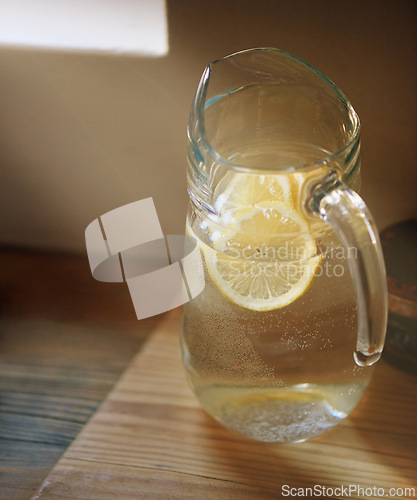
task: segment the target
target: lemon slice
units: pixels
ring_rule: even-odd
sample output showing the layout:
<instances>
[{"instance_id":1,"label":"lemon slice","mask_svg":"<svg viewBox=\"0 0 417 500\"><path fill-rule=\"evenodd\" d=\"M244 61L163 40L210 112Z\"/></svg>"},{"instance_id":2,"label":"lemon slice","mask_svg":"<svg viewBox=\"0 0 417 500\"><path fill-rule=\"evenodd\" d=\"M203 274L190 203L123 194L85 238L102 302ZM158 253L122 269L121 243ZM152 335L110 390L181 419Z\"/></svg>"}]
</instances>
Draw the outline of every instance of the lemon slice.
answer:
<instances>
[{"instance_id":1,"label":"lemon slice","mask_svg":"<svg viewBox=\"0 0 417 500\"><path fill-rule=\"evenodd\" d=\"M283 174L265 175L232 172L225 176L218 189L221 193L216 200L215 207L217 212L221 214L226 214L239 212L266 200L282 202L292 206L294 202L292 192L292 186L288 176Z\"/></svg>"},{"instance_id":2,"label":"lemon slice","mask_svg":"<svg viewBox=\"0 0 417 500\"><path fill-rule=\"evenodd\" d=\"M217 231L212 233L213 248L204 245L203 250L209 275L214 283L224 296L237 305L256 311L268 311L284 307L290 304L306 292L312 281L321 260L321 256L316 256L316 245L309 232L308 223L293 207L280 201L269 200L256 203L254 207L242 209L233 208L232 220L223 232Z\"/></svg>"}]
</instances>

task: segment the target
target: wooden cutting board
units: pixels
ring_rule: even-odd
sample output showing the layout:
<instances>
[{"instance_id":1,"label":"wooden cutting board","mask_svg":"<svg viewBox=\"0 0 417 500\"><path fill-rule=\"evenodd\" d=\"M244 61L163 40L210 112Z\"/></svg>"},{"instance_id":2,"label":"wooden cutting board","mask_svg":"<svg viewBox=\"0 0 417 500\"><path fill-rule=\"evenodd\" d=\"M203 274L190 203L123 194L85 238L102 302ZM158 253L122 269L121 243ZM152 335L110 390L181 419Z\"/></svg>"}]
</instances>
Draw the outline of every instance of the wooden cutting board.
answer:
<instances>
[{"instance_id":1,"label":"wooden cutting board","mask_svg":"<svg viewBox=\"0 0 417 500\"><path fill-rule=\"evenodd\" d=\"M404 488L414 488L417 496L416 466L417 450L417 403L415 399L417 378L398 371L383 362L379 363L374 378L366 395L350 418L331 431L306 443L275 445L254 442L227 431L203 412L187 385L180 359L178 337L178 318L168 318L152 335L145 346L130 364L115 387L51 472L34 499L187 499L269 499L284 498L291 488L316 488L325 498L336 497L341 486L363 488L363 492L351 493L351 498L390 498L389 488L403 488L402 499L411 496ZM368 488L380 488L374 496Z\"/></svg>"}]
</instances>

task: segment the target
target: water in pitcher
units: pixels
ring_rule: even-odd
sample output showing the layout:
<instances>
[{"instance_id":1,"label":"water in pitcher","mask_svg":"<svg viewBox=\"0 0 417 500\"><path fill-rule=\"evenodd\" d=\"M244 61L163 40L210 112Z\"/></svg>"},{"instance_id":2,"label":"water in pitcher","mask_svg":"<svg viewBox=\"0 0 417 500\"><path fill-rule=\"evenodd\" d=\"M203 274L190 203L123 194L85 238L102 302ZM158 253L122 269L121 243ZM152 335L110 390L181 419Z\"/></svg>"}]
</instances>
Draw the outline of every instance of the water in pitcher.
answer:
<instances>
[{"instance_id":1,"label":"water in pitcher","mask_svg":"<svg viewBox=\"0 0 417 500\"><path fill-rule=\"evenodd\" d=\"M323 157L323 152L303 143L296 147L292 144L273 149L267 145L248 144L228 156L230 160L248 167L247 171L226 173L218 182L215 192L217 217L190 209L187 221L187 233L197 241L204 264L205 289L199 296L184 306L183 322L181 339L184 364L190 384L205 410L227 428L254 439L269 442L298 442L322 433L345 418L357 404L368 384L372 370L359 367L351 356L355 347L357 322L355 295L347 263L346 251L331 231L321 232L303 215L300 203L303 175L297 169L292 173L259 173L258 168L269 164L276 166L307 163L318 156Z\"/></svg>"}]
</instances>

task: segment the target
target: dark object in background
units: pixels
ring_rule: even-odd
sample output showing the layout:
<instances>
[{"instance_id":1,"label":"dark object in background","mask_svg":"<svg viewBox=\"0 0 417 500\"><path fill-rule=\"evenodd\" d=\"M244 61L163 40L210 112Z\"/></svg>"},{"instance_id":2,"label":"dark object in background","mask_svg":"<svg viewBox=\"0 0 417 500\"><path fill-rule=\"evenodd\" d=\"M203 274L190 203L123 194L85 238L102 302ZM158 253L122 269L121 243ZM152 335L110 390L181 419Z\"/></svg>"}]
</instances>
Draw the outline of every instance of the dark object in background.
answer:
<instances>
[{"instance_id":1,"label":"dark object in background","mask_svg":"<svg viewBox=\"0 0 417 500\"><path fill-rule=\"evenodd\" d=\"M411 219L391 226L382 232L381 239L387 271L389 302L389 311L387 337L384 353L384 359L398 368L408 372L417 373L417 219Z\"/></svg>"}]
</instances>

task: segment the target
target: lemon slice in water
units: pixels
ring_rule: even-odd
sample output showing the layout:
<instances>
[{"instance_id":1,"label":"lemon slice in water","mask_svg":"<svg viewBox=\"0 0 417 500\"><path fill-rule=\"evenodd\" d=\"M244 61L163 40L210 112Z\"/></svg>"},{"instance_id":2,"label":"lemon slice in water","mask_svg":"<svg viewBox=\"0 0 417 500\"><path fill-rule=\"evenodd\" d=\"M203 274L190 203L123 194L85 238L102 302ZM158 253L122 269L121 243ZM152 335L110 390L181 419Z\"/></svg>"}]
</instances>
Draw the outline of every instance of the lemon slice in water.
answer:
<instances>
[{"instance_id":1,"label":"lemon slice in water","mask_svg":"<svg viewBox=\"0 0 417 500\"><path fill-rule=\"evenodd\" d=\"M321 259L316 253L316 245L309 232L308 223L295 209L291 203L272 200L255 202L250 208L230 207L227 212L227 225L224 230L212 232L213 249L204 245L203 249L209 275L214 283L224 296L237 305L256 311L269 311L287 306L304 294L311 284Z\"/></svg>"},{"instance_id":2,"label":"lemon slice in water","mask_svg":"<svg viewBox=\"0 0 417 500\"><path fill-rule=\"evenodd\" d=\"M288 175L282 174L271 175L271 174L230 173L223 180L218 188L221 192L216 201L215 205L217 212L223 214L234 213L238 211L244 210L266 200L277 201L293 206L294 201L292 191L292 186ZM224 190L221 189L225 186Z\"/></svg>"}]
</instances>

